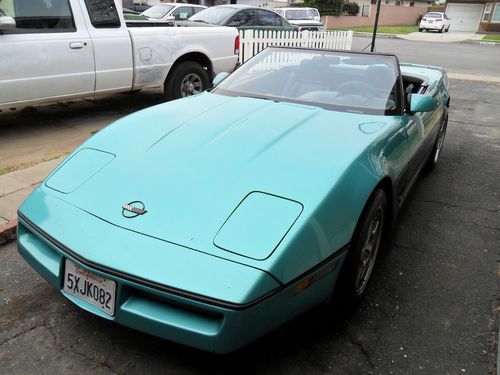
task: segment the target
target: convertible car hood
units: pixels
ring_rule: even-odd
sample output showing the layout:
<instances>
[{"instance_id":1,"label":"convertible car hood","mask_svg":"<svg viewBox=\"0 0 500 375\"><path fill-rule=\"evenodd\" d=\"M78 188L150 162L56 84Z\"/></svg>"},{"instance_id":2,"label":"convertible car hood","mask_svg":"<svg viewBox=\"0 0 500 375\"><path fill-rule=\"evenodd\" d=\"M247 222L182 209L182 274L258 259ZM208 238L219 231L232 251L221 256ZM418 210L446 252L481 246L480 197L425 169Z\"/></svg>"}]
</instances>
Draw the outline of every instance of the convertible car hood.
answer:
<instances>
[{"instance_id":1,"label":"convertible car hood","mask_svg":"<svg viewBox=\"0 0 500 375\"><path fill-rule=\"evenodd\" d=\"M45 181L46 188L67 202L114 225L217 256L245 262L245 258L263 259L271 255L274 249L251 256L244 253L263 243L267 246L278 245L284 236L318 205L342 173L373 140L376 135L386 124L380 121L384 117L327 111L316 107L248 98L236 98L207 93L164 104L127 116L101 131L88 141ZM238 242L240 226L248 224L248 220L259 221L272 211L280 222L275 226L280 233L263 233L261 242L243 249L227 248ZM135 212L122 209L125 204L144 210ZM227 221L240 204L242 212ZM226 221L229 229L220 231ZM241 204L248 196L252 198Z\"/></svg>"}]
</instances>

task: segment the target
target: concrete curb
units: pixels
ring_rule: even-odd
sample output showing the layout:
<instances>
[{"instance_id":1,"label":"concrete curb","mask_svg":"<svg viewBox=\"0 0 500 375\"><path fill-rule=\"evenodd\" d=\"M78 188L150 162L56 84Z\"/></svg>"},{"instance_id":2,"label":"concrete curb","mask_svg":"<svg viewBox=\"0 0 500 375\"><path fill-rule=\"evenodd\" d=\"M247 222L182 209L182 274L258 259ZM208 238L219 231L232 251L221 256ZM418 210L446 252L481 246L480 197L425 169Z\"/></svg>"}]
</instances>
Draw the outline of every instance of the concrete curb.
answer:
<instances>
[{"instance_id":1,"label":"concrete curb","mask_svg":"<svg viewBox=\"0 0 500 375\"><path fill-rule=\"evenodd\" d=\"M0 225L0 245L3 245L11 241L16 240L17 236L17 219L15 219L5 223L7 224Z\"/></svg>"},{"instance_id":2,"label":"concrete curb","mask_svg":"<svg viewBox=\"0 0 500 375\"><path fill-rule=\"evenodd\" d=\"M464 43L472 44L476 44L490 46L500 46L500 42L491 41L483 40L465 40Z\"/></svg>"},{"instance_id":3,"label":"concrete curb","mask_svg":"<svg viewBox=\"0 0 500 375\"><path fill-rule=\"evenodd\" d=\"M382 33L377 33L377 38L389 38L394 39L398 38L398 35L396 34ZM359 36L370 37L374 34L371 32L353 32L354 37L355 36Z\"/></svg>"}]
</instances>

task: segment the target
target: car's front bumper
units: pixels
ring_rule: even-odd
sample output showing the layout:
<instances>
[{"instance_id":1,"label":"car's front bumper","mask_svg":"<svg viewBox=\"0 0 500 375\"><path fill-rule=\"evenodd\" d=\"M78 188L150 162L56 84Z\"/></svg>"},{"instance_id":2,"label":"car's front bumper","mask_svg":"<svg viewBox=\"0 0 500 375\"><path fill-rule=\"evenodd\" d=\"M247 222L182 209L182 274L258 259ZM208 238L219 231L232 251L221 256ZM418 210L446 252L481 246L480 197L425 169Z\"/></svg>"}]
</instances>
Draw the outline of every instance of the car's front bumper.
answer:
<instances>
[{"instance_id":1,"label":"car's front bumper","mask_svg":"<svg viewBox=\"0 0 500 375\"><path fill-rule=\"evenodd\" d=\"M20 253L32 267L67 298L80 307L99 316L152 335L204 350L223 353L238 349L270 331L314 305L324 300L331 292L347 249L337 252L335 256L322 263L310 272L248 304L226 304L222 301L201 300L195 296L183 295L142 280L131 278L115 270L92 264L83 259L38 227L27 218L20 214L18 226L18 249ZM68 294L63 289L65 259L70 260L84 269L106 279L116 282L116 298L114 315L110 316L93 305L83 300Z\"/></svg>"}]
</instances>

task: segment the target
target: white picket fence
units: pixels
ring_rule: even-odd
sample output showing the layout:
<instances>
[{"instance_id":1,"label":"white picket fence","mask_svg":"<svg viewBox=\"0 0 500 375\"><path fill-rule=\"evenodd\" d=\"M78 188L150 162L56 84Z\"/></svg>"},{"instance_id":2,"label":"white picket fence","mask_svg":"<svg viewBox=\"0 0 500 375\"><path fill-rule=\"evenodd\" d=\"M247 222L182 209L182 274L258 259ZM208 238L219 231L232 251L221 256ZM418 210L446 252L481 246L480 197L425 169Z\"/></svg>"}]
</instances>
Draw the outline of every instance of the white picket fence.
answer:
<instances>
[{"instance_id":1,"label":"white picket fence","mask_svg":"<svg viewBox=\"0 0 500 375\"><path fill-rule=\"evenodd\" d=\"M308 31L299 32L297 31L280 31L258 30L242 30L240 33L240 39L239 62L243 63L264 49L269 46L278 46L301 47L325 49L350 50L352 45L353 31L328 31L324 32Z\"/></svg>"}]
</instances>

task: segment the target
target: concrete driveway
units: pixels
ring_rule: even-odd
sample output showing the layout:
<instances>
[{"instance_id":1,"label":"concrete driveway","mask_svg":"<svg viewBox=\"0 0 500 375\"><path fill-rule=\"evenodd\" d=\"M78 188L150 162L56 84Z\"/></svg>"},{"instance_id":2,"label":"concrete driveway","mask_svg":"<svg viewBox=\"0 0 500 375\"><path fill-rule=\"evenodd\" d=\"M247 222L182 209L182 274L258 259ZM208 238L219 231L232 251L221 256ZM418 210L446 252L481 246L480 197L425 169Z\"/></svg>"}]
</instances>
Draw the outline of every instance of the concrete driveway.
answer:
<instances>
[{"instance_id":1,"label":"concrete driveway","mask_svg":"<svg viewBox=\"0 0 500 375\"><path fill-rule=\"evenodd\" d=\"M454 31L440 33L436 31L426 31L422 32L416 32L408 34L402 34L398 35L398 38L415 41L440 42L460 42L465 41L470 39L477 40L482 39L483 35L479 35L472 32L452 32Z\"/></svg>"}]
</instances>

